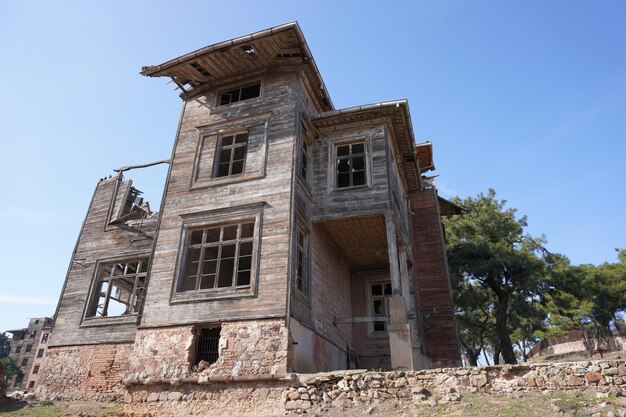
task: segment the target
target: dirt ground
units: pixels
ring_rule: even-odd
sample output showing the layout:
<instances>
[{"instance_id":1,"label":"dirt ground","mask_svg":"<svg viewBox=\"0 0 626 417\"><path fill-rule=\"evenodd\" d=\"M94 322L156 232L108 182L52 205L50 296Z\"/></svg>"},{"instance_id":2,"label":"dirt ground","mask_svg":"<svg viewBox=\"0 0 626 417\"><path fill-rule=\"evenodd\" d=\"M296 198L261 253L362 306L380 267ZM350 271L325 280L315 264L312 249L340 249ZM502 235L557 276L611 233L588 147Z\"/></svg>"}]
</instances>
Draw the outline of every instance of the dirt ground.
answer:
<instances>
[{"instance_id":1,"label":"dirt ground","mask_svg":"<svg viewBox=\"0 0 626 417\"><path fill-rule=\"evenodd\" d=\"M454 416L478 417L577 416L610 417L626 417L626 397L598 397L582 393L570 392L564 393L515 395L464 394L459 401L446 404L424 404L416 405L395 401L357 408L338 408L310 410L299 416L320 417L361 417L365 416L386 417L420 417L435 416L450 417ZM147 415L141 416L124 414L121 405L101 403L72 403L62 402L42 404L31 404L16 401L0 404L0 417L153 417ZM270 416L254 416L257 417L285 417L284 412ZM298 414L289 414L286 416L295 416ZM224 415L228 415L226 409Z\"/></svg>"}]
</instances>

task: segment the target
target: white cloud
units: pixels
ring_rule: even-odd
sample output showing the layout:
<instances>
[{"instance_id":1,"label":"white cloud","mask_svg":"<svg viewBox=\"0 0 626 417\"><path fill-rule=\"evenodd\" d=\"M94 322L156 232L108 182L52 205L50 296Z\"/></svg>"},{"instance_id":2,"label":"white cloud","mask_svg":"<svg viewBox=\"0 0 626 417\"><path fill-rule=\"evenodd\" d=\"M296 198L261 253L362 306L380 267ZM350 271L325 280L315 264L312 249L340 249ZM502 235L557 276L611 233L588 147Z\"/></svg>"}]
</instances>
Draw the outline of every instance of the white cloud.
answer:
<instances>
[{"instance_id":1,"label":"white cloud","mask_svg":"<svg viewBox=\"0 0 626 417\"><path fill-rule=\"evenodd\" d=\"M58 300L53 299L38 297L28 297L20 296L4 295L0 295L0 302L4 302L24 304L52 305L56 305Z\"/></svg>"}]
</instances>

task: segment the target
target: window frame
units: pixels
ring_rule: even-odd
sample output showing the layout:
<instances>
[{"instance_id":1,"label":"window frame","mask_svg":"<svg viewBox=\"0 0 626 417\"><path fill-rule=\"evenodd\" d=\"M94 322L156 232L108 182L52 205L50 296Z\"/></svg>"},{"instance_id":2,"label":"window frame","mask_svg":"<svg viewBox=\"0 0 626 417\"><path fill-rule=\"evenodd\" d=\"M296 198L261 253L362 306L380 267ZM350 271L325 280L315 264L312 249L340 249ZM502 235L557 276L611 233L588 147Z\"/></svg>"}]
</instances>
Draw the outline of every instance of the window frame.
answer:
<instances>
[{"instance_id":1,"label":"window frame","mask_svg":"<svg viewBox=\"0 0 626 417\"><path fill-rule=\"evenodd\" d=\"M306 186L310 187L312 183L313 172L312 171L312 149L314 141L310 131L306 126L304 122L301 122L300 136L300 140L298 144L298 154L297 174L300 179Z\"/></svg>"},{"instance_id":2,"label":"window frame","mask_svg":"<svg viewBox=\"0 0 626 417\"><path fill-rule=\"evenodd\" d=\"M37 351L36 358L42 358L44 355L45 349L38 349Z\"/></svg>"},{"instance_id":3,"label":"window frame","mask_svg":"<svg viewBox=\"0 0 626 417\"><path fill-rule=\"evenodd\" d=\"M181 231L175 272L171 290L170 304L250 297L256 297L260 264L262 220L262 210L266 202L226 209L213 210L201 213L182 215ZM185 276L191 233L196 230L250 223L254 223L252 239L252 250L251 259L250 282L248 286L218 287L183 291L179 291Z\"/></svg>"},{"instance_id":4,"label":"window frame","mask_svg":"<svg viewBox=\"0 0 626 417\"><path fill-rule=\"evenodd\" d=\"M237 103L248 102L248 103L252 100L257 100L262 99L263 95L263 81L259 79L260 80L254 80L246 83L230 84L218 89L216 93L215 102L215 106L218 108L223 108L229 106L236 105ZM245 99L239 99L234 102L231 101L227 103L222 104L222 95L229 91L239 90L239 96L241 96L241 91L245 88L251 87L259 84L259 95Z\"/></svg>"},{"instance_id":5,"label":"window frame","mask_svg":"<svg viewBox=\"0 0 626 417\"><path fill-rule=\"evenodd\" d=\"M225 133L219 133L216 142L216 146L213 163L211 179L235 178L244 175L246 172L246 162L248 154L249 140L249 133L248 129L239 129L241 130L232 131ZM245 135L244 150L244 154L242 162L241 172L235 174L231 174L234 161L233 161L235 148L241 147L243 146L236 146L235 140L238 135ZM224 150L223 146L227 149L231 151L228 171L230 172L226 175L219 175L219 171L221 155ZM230 145L223 145L224 138L232 137L234 142Z\"/></svg>"},{"instance_id":6,"label":"window frame","mask_svg":"<svg viewBox=\"0 0 626 417\"><path fill-rule=\"evenodd\" d=\"M133 252L118 256L103 258L97 260L92 275L89 294L84 307L81 327L102 326L113 324L135 324L140 314L136 313L113 316L94 316L90 315L90 311L93 307L93 303L98 303L96 298L99 285L99 273L106 264L128 262L141 259L145 260L146 264L146 275L144 283L144 290L142 302L139 306L139 310L141 310L145 301L145 297L147 289L148 277L148 268L151 260L150 253L144 252Z\"/></svg>"},{"instance_id":7,"label":"window frame","mask_svg":"<svg viewBox=\"0 0 626 417\"><path fill-rule=\"evenodd\" d=\"M353 191L361 191L371 189L373 185L373 168L372 145L372 132L367 132L359 131L335 138L330 138L329 144L327 172L327 194L336 193L341 193ZM337 152L338 147L356 144L359 143L364 143L364 168L365 184L346 187L338 187L338 180L337 163L338 159Z\"/></svg>"},{"instance_id":8,"label":"window frame","mask_svg":"<svg viewBox=\"0 0 626 417\"><path fill-rule=\"evenodd\" d=\"M311 246L310 231L302 222L298 222L295 233L294 258L293 280L294 286L299 293L306 297L309 297L311 289ZM302 275L299 274L300 260L301 253L303 257ZM304 236L302 244L300 242L300 235ZM301 288L298 284L299 278L302 282Z\"/></svg>"},{"instance_id":9,"label":"window frame","mask_svg":"<svg viewBox=\"0 0 626 417\"><path fill-rule=\"evenodd\" d=\"M28 353L32 352L32 350L33 344L27 344L25 349L24 353Z\"/></svg>"},{"instance_id":10,"label":"window frame","mask_svg":"<svg viewBox=\"0 0 626 417\"><path fill-rule=\"evenodd\" d=\"M375 317L374 302L376 300L382 300L382 306L386 316L389 317L388 298L392 295L391 284L391 280L382 280L371 280L366 283L367 293L367 305L368 313ZM385 336L389 333L387 328L388 322L382 322L384 326L384 330L376 330L375 327L376 322L372 322L368 323L368 332L370 337L378 337ZM380 296L374 295L372 289L374 285L382 285L382 293ZM389 294L384 293L386 284L390 286Z\"/></svg>"}]
</instances>

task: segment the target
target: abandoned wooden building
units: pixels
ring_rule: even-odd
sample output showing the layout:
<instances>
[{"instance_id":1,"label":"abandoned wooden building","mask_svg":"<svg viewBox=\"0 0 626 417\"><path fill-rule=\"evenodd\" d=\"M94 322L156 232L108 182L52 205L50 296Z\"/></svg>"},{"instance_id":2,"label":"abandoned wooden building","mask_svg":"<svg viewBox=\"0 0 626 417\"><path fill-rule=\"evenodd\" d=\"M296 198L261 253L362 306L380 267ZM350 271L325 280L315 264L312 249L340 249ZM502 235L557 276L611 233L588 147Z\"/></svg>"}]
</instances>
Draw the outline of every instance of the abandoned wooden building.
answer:
<instances>
[{"instance_id":1,"label":"abandoned wooden building","mask_svg":"<svg viewBox=\"0 0 626 417\"><path fill-rule=\"evenodd\" d=\"M57 310L39 388L44 392L71 395L92 392L117 394L126 387L145 382L222 378L233 380L281 378L290 372L313 372L353 368L412 369L458 365L460 361L440 215L454 214L458 209L438 196L434 185L423 173L434 169L431 142L416 144L406 99L336 110L297 22L290 23L200 49L155 66L143 67L142 76L170 78L180 87L183 104L160 208L155 214L140 198L137 186L123 176L130 166L97 184L73 254Z\"/></svg>"}]
</instances>

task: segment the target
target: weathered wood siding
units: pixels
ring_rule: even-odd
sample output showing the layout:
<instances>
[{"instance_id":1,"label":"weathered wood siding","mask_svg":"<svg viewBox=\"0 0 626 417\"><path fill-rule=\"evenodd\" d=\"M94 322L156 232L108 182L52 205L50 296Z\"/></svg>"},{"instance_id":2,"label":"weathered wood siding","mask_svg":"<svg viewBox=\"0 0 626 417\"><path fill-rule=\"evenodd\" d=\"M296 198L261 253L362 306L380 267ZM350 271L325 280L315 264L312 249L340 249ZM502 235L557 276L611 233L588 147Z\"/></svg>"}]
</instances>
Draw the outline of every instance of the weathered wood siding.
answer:
<instances>
[{"instance_id":1,"label":"weathered wood siding","mask_svg":"<svg viewBox=\"0 0 626 417\"><path fill-rule=\"evenodd\" d=\"M141 327L149 327L286 316L291 220L292 178L296 132L296 102L298 79L296 73L276 72L262 78L261 97L217 107L215 91L186 102L174 151L169 183L164 195L164 205ZM184 252L184 244L181 240L184 216L208 211L206 222L211 223L211 210L230 210L241 206L262 204L262 220L258 271L256 291L253 297L173 303L175 277L181 266L179 258ZM211 180L209 173L202 174L202 157L214 155L203 151L207 139L223 130L227 132L241 127L250 128L251 141L255 142L246 158L246 166L242 175ZM256 129L262 124L264 129Z\"/></svg>"},{"instance_id":2,"label":"weathered wood siding","mask_svg":"<svg viewBox=\"0 0 626 417\"><path fill-rule=\"evenodd\" d=\"M386 145L387 133L383 124L371 127L355 130L330 132L323 134L320 140L316 142L312 149L313 165L313 182L312 190L314 206L313 213L313 221L317 221L348 216L356 216L389 210ZM366 166L368 187L360 187L337 189L335 185L335 162L332 158L333 148L338 142L365 141L367 151Z\"/></svg>"},{"instance_id":3,"label":"weathered wood siding","mask_svg":"<svg viewBox=\"0 0 626 417\"><path fill-rule=\"evenodd\" d=\"M49 345L56 346L127 342L134 341L136 331L137 315L115 317L84 319L85 310L96 278L97 262L113 258L118 259L143 256L148 257L151 251L157 218L132 221L118 225L106 225L113 195L118 179L114 177L98 183L77 242L76 251L71 261L55 321L54 331L51 335ZM120 189L124 188L125 183L120 183Z\"/></svg>"}]
</instances>

